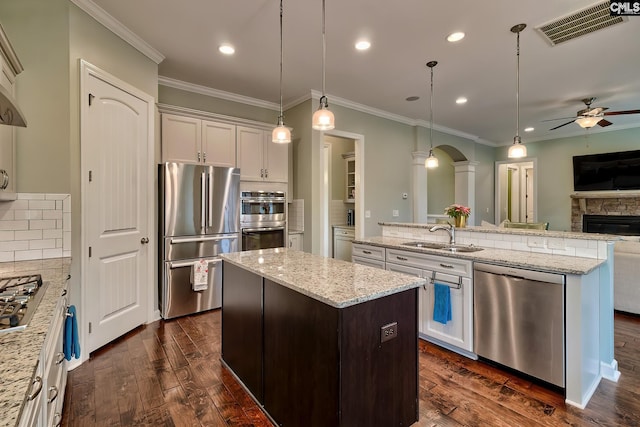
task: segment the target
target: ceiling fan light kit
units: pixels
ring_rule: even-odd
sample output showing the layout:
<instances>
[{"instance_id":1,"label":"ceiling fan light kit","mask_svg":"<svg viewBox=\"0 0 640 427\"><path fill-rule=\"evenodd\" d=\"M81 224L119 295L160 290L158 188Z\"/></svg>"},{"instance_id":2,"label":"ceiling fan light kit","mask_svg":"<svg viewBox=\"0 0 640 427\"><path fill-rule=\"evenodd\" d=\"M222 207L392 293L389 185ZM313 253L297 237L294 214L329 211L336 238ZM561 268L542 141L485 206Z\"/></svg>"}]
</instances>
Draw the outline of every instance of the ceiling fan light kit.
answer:
<instances>
[{"instance_id":1,"label":"ceiling fan light kit","mask_svg":"<svg viewBox=\"0 0 640 427\"><path fill-rule=\"evenodd\" d=\"M593 127L598 124L599 121L603 118L599 116L583 116L585 117L580 117L575 120L576 123L583 128L589 128Z\"/></svg>"},{"instance_id":2,"label":"ceiling fan light kit","mask_svg":"<svg viewBox=\"0 0 640 427\"><path fill-rule=\"evenodd\" d=\"M591 128L597 125L601 127L605 127L614 124L603 117L606 116L636 114L640 114L640 110L608 111L609 107L591 107L591 103L597 98L593 97L582 99L582 102L587 106L576 113L577 117L576 118L550 129L550 130L554 130L575 122L576 123L583 128ZM559 119L550 119L553 120L561 120Z\"/></svg>"},{"instance_id":3,"label":"ceiling fan light kit","mask_svg":"<svg viewBox=\"0 0 640 427\"><path fill-rule=\"evenodd\" d=\"M283 77L283 0L280 0L280 103L280 107L277 125L272 132L272 142L277 143L291 143L291 130L284 125L283 106L282 87Z\"/></svg>"},{"instance_id":4,"label":"ceiling fan light kit","mask_svg":"<svg viewBox=\"0 0 640 427\"><path fill-rule=\"evenodd\" d=\"M333 113L328 108L328 101L325 92L325 72L326 50L325 18L325 0L323 0L322 3L322 76L322 95L320 99L318 110L312 115L312 128L320 131L335 129L335 118Z\"/></svg>"},{"instance_id":5,"label":"ceiling fan light kit","mask_svg":"<svg viewBox=\"0 0 640 427\"><path fill-rule=\"evenodd\" d=\"M527 149L522 143L519 134L519 76L520 40L520 32L526 28L526 24L524 23L513 26L510 31L517 34L517 66L516 111L516 134L513 143L508 150L508 158L522 158L527 156Z\"/></svg>"},{"instance_id":6,"label":"ceiling fan light kit","mask_svg":"<svg viewBox=\"0 0 640 427\"><path fill-rule=\"evenodd\" d=\"M439 63L436 61L430 61L425 65L430 68L430 125L429 129L430 147L428 158L425 161L425 168L435 168L439 166L439 162L437 158L433 153L433 94L433 68Z\"/></svg>"}]
</instances>

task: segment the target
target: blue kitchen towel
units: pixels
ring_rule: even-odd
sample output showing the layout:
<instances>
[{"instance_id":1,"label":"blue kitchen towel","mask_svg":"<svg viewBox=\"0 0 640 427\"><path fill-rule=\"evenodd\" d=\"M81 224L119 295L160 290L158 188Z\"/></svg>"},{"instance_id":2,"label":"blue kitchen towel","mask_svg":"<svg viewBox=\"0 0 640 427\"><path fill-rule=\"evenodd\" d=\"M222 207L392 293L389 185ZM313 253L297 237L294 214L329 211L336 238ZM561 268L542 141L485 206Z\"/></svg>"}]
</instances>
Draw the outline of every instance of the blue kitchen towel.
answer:
<instances>
[{"instance_id":1,"label":"blue kitchen towel","mask_svg":"<svg viewBox=\"0 0 640 427\"><path fill-rule=\"evenodd\" d=\"M451 320L452 316L450 292L450 288L449 286L437 283L434 283L434 297L433 320L441 323L446 325L447 321Z\"/></svg>"},{"instance_id":2,"label":"blue kitchen towel","mask_svg":"<svg viewBox=\"0 0 640 427\"><path fill-rule=\"evenodd\" d=\"M74 305L70 305L67 311L68 314L65 320L65 324L63 342L63 349L66 360L71 360L72 355L76 358L80 358L80 348L78 332L77 317L76 309Z\"/></svg>"}]
</instances>

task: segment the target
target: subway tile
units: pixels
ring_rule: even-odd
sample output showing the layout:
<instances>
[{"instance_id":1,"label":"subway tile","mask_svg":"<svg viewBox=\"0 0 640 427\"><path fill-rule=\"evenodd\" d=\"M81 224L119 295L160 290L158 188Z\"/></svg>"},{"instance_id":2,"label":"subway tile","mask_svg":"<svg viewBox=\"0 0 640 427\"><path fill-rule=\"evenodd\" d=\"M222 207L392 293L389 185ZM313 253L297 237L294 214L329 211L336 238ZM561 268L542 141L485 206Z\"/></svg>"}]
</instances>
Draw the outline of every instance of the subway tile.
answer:
<instances>
[{"instance_id":1,"label":"subway tile","mask_svg":"<svg viewBox=\"0 0 640 427\"><path fill-rule=\"evenodd\" d=\"M15 231L15 239L18 240L41 240L43 237L43 231L41 230L27 230L23 231Z\"/></svg>"},{"instance_id":2,"label":"subway tile","mask_svg":"<svg viewBox=\"0 0 640 427\"><path fill-rule=\"evenodd\" d=\"M597 248L576 248L576 256L579 257L592 258L597 259L598 255Z\"/></svg>"},{"instance_id":3,"label":"subway tile","mask_svg":"<svg viewBox=\"0 0 640 427\"><path fill-rule=\"evenodd\" d=\"M71 250L71 232L69 231L65 231L63 234L63 249L66 250Z\"/></svg>"},{"instance_id":4,"label":"subway tile","mask_svg":"<svg viewBox=\"0 0 640 427\"><path fill-rule=\"evenodd\" d=\"M10 209L13 210L28 210L29 206L29 200L16 200L10 203Z\"/></svg>"},{"instance_id":5,"label":"subway tile","mask_svg":"<svg viewBox=\"0 0 640 427\"><path fill-rule=\"evenodd\" d=\"M63 239L61 238L57 238L59 239L55 239L55 247L58 248L63 248Z\"/></svg>"},{"instance_id":6,"label":"subway tile","mask_svg":"<svg viewBox=\"0 0 640 427\"><path fill-rule=\"evenodd\" d=\"M15 240L15 232L12 230L3 230L5 231L0 231L0 241L10 241Z\"/></svg>"},{"instance_id":7,"label":"subway tile","mask_svg":"<svg viewBox=\"0 0 640 427\"><path fill-rule=\"evenodd\" d=\"M37 260L42 259L42 250L28 250L24 251L15 251L15 261Z\"/></svg>"},{"instance_id":8,"label":"subway tile","mask_svg":"<svg viewBox=\"0 0 640 427\"><path fill-rule=\"evenodd\" d=\"M70 196L63 200L63 212L67 213L68 211L70 214L71 210L71 198Z\"/></svg>"},{"instance_id":9,"label":"subway tile","mask_svg":"<svg viewBox=\"0 0 640 427\"><path fill-rule=\"evenodd\" d=\"M14 241L16 240L12 241L0 242L0 251L13 251L28 250L29 248L29 242L27 241Z\"/></svg>"},{"instance_id":10,"label":"subway tile","mask_svg":"<svg viewBox=\"0 0 640 427\"><path fill-rule=\"evenodd\" d=\"M45 199L48 200L63 200L70 196L67 194L62 194L49 193L45 194Z\"/></svg>"},{"instance_id":11,"label":"subway tile","mask_svg":"<svg viewBox=\"0 0 640 427\"><path fill-rule=\"evenodd\" d=\"M60 247L55 249L44 249L42 252L42 258L45 259L54 258L58 258L63 256L63 251Z\"/></svg>"},{"instance_id":12,"label":"subway tile","mask_svg":"<svg viewBox=\"0 0 640 427\"><path fill-rule=\"evenodd\" d=\"M14 260L14 252L12 251L6 252L0 251L0 262L13 262Z\"/></svg>"},{"instance_id":13,"label":"subway tile","mask_svg":"<svg viewBox=\"0 0 640 427\"><path fill-rule=\"evenodd\" d=\"M29 241L29 248L27 248L31 250L36 249L52 249L56 248L56 240L54 239L47 239L45 240L37 240Z\"/></svg>"},{"instance_id":14,"label":"subway tile","mask_svg":"<svg viewBox=\"0 0 640 427\"><path fill-rule=\"evenodd\" d=\"M0 212L0 220L12 220L16 219L15 216L15 211L13 210L1 209Z\"/></svg>"},{"instance_id":15,"label":"subway tile","mask_svg":"<svg viewBox=\"0 0 640 427\"><path fill-rule=\"evenodd\" d=\"M38 220L43 218L43 211L41 210L16 210L14 211L15 219L18 220L27 220L31 219Z\"/></svg>"},{"instance_id":16,"label":"subway tile","mask_svg":"<svg viewBox=\"0 0 640 427\"><path fill-rule=\"evenodd\" d=\"M25 220L20 220L22 221L0 221L0 230L28 230L29 228L29 222Z\"/></svg>"},{"instance_id":17,"label":"subway tile","mask_svg":"<svg viewBox=\"0 0 640 427\"><path fill-rule=\"evenodd\" d=\"M71 251L69 250L63 250L63 257L71 257Z\"/></svg>"},{"instance_id":18,"label":"subway tile","mask_svg":"<svg viewBox=\"0 0 640 427\"><path fill-rule=\"evenodd\" d=\"M55 200L29 200L29 209L51 210L55 210Z\"/></svg>"},{"instance_id":19,"label":"subway tile","mask_svg":"<svg viewBox=\"0 0 640 427\"><path fill-rule=\"evenodd\" d=\"M63 236L63 230L59 229L48 229L46 230L42 230L42 238L45 239L58 238L62 238Z\"/></svg>"},{"instance_id":20,"label":"subway tile","mask_svg":"<svg viewBox=\"0 0 640 427\"><path fill-rule=\"evenodd\" d=\"M29 229L41 229L39 230L46 229L55 229L56 227L56 220L30 220L29 223Z\"/></svg>"},{"instance_id":21,"label":"subway tile","mask_svg":"<svg viewBox=\"0 0 640 427\"><path fill-rule=\"evenodd\" d=\"M52 219L63 219L63 212L60 210L43 210L45 211L41 211L42 215L41 219L49 220Z\"/></svg>"}]
</instances>

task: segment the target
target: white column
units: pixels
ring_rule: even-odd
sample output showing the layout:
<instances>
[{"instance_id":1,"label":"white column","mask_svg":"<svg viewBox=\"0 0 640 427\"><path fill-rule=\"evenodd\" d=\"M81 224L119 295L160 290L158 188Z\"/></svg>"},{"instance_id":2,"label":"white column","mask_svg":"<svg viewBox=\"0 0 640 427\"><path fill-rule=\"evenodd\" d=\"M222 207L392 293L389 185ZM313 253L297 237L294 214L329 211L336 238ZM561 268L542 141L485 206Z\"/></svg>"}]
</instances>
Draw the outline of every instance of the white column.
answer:
<instances>
[{"instance_id":1,"label":"white column","mask_svg":"<svg viewBox=\"0 0 640 427\"><path fill-rule=\"evenodd\" d=\"M413 223L427 223L427 170L425 167L425 161L428 156L428 153L421 151L412 152L413 159L412 164L412 184L413 192L412 196L413 206Z\"/></svg>"},{"instance_id":2,"label":"white column","mask_svg":"<svg viewBox=\"0 0 640 427\"><path fill-rule=\"evenodd\" d=\"M471 208L471 213L467 221L469 225L475 225L475 168L478 162L472 161L460 161L453 163L455 171L454 202Z\"/></svg>"}]
</instances>

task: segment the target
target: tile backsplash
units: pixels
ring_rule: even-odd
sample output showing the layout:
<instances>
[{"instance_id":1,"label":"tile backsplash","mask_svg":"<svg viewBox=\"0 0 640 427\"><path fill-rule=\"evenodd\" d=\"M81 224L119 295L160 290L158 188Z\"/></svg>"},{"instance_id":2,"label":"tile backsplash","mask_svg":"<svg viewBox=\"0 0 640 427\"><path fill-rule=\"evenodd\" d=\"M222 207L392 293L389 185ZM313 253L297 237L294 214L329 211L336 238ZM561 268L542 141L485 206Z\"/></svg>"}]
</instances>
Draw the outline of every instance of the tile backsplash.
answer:
<instances>
[{"instance_id":1,"label":"tile backsplash","mask_svg":"<svg viewBox=\"0 0 640 427\"><path fill-rule=\"evenodd\" d=\"M288 226L289 230L304 231L304 199L295 199L288 205Z\"/></svg>"},{"instance_id":2,"label":"tile backsplash","mask_svg":"<svg viewBox=\"0 0 640 427\"><path fill-rule=\"evenodd\" d=\"M0 262L31 260L64 257L69 257L71 253L71 199L69 194L18 193L17 200L13 201L0 202Z\"/></svg>"}]
</instances>

